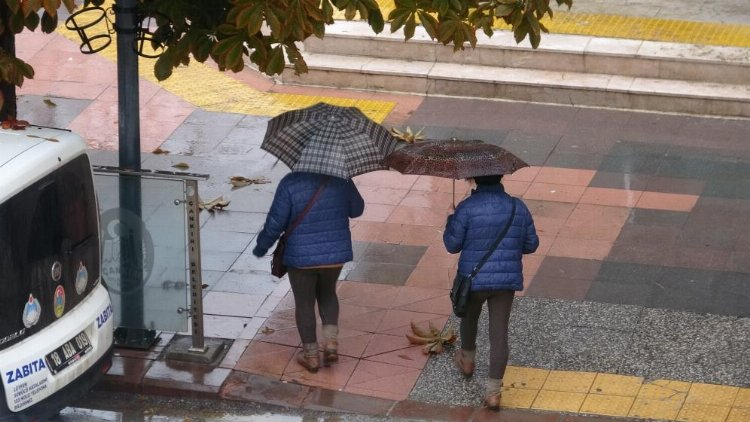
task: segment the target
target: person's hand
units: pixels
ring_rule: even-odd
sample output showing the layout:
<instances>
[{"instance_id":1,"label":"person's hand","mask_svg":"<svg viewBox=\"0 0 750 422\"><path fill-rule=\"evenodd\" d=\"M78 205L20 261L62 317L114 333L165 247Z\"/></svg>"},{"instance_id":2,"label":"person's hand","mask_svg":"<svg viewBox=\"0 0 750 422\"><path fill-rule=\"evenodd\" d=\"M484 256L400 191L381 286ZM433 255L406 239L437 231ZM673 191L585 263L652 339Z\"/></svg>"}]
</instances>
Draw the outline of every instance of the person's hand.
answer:
<instances>
[{"instance_id":1,"label":"person's hand","mask_svg":"<svg viewBox=\"0 0 750 422\"><path fill-rule=\"evenodd\" d=\"M253 247L252 254L255 256L259 258L264 256L266 252L266 251L263 250L256 245L254 249Z\"/></svg>"}]
</instances>

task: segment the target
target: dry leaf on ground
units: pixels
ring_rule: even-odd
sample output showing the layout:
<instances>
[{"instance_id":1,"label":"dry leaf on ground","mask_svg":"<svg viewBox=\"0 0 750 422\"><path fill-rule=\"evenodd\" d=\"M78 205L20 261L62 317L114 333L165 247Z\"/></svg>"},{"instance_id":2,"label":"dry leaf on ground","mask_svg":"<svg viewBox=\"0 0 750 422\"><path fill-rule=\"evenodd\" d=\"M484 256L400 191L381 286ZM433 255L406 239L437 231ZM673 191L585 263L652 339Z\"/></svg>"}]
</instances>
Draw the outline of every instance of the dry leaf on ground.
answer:
<instances>
[{"instance_id":1,"label":"dry leaf on ground","mask_svg":"<svg viewBox=\"0 0 750 422\"><path fill-rule=\"evenodd\" d=\"M230 201L224 200L222 196L216 198L211 201L207 202L199 201L199 209L204 209L210 212L217 210L222 210L229 205Z\"/></svg>"},{"instance_id":2,"label":"dry leaf on ground","mask_svg":"<svg viewBox=\"0 0 750 422\"><path fill-rule=\"evenodd\" d=\"M189 168L189 166L188 164L183 162L179 162L179 163L173 165L172 167L184 170Z\"/></svg>"},{"instance_id":3,"label":"dry leaf on ground","mask_svg":"<svg viewBox=\"0 0 750 422\"><path fill-rule=\"evenodd\" d=\"M427 329L419 326L415 323L411 321L412 334L407 333L406 336L412 344L423 345L423 353L428 354L432 353L433 354L441 353L444 349L444 345L454 343L457 337L453 329L449 328L442 330L439 329L430 321Z\"/></svg>"},{"instance_id":4,"label":"dry leaf on ground","mask_svg":"<svg viewBox=\"0 0 750 422\"><path fill-rule=\"evenodd\" d=\"M270 179L260 176L261 177L248 178L241 176L230 176L230 182L233 186L233 188L237 188L247 186L251 184L262 184L271 183Z\"/></svg>"},{"instance_id":5,"label":"dry leaf on ground","mask_svg":"<svg viewBox=\"0 0 750 422\"><path fill-rule=\"evenodd\" d=\"M169 154L169 151L167 150L165 150L159 147L158 147L151 152L154 154Z\"/></svg>"}]
</instances>

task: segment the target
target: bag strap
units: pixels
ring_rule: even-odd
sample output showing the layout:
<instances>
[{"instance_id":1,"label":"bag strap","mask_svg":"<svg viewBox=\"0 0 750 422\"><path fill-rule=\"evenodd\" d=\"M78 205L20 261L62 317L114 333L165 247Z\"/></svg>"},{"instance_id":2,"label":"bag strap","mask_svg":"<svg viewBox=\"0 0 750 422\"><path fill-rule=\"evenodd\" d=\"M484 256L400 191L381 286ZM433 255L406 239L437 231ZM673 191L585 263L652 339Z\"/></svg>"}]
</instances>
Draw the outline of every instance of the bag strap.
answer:
<instances>
[{"instance_id":1,"label":"bag strap","mask_svg":"<svg viewBox=\"0 0 750 422\"><path fill-rule=\"evenodd\" d=\"M515 198L512 198L512 210L511 215L508 221L503 229L495 240L493 244L474 268L469 276L470 279L473 279L498 246L507 233L514 219L516 207L516 202Z\"/></svg>"},{"instance_id":2,"label":"bag strap","mask_svg":"<svg viewBox=\"0 0 750 422\"><path fill-rule=\"evenodd\" d=\"M285 230L283 237L287 238L294 229L300 224L302 220L305 216L310 210L320 195L330 180L330 176L326 176L326 177L308 202L306 206L300 214L296 218L290 226L290 227Z\"/></svg>"}]
</instances>

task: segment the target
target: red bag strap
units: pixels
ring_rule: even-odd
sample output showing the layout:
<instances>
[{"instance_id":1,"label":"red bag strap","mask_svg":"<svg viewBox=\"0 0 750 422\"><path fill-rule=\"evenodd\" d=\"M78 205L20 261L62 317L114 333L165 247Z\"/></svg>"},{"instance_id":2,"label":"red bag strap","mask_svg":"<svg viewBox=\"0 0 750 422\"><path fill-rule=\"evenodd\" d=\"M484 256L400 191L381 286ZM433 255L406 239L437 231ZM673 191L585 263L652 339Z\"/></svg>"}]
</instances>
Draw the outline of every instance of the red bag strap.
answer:
<instances>
[{"instance_id":1,"label":"red bag strap","mask_svg":"<svg viewBox=\"0 0 750 422\"><path fill-rule=\"evenodd\" d=\"M284 231L283 237L288 237L291 232L300 224L302 220L305 216L310 210L320 195L330 180L330 176L326 176L326 177L308 202L306 206L300 214L296 218L290 226L289 228Z\"/></svg>"}]
</instances>

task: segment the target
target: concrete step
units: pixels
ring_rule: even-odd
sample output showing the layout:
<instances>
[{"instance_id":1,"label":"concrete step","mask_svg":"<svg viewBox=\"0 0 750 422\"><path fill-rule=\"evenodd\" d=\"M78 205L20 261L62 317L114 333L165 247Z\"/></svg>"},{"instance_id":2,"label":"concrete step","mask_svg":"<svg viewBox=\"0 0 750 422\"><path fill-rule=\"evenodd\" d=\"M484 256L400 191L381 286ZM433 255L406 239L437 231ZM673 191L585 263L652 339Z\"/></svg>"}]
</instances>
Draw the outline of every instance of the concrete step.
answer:
<instances>
[{"instance_id":1,"label":"concrete step","mask_svg":"<svg viewBox=\"0 0 750 422\"><path fill-rule=\"evenodd\" d=\"M750 117L750 48L718 47L549 34L545 37L539 49L534 50L526 45L517 45L508 32L499 30L492 38L481 37L476 48L454 53L452 47L434 43L422 32L417 32L412 40L405 42L399 33L374 35L360 22L338 22L328 29L324 40L313 39L306 41L304 53L310 72L296 77L289 68L279 77L282 83L410 93L424 95L474 97L482 98L712 115Z\"/></svg>"}]
</instances>

